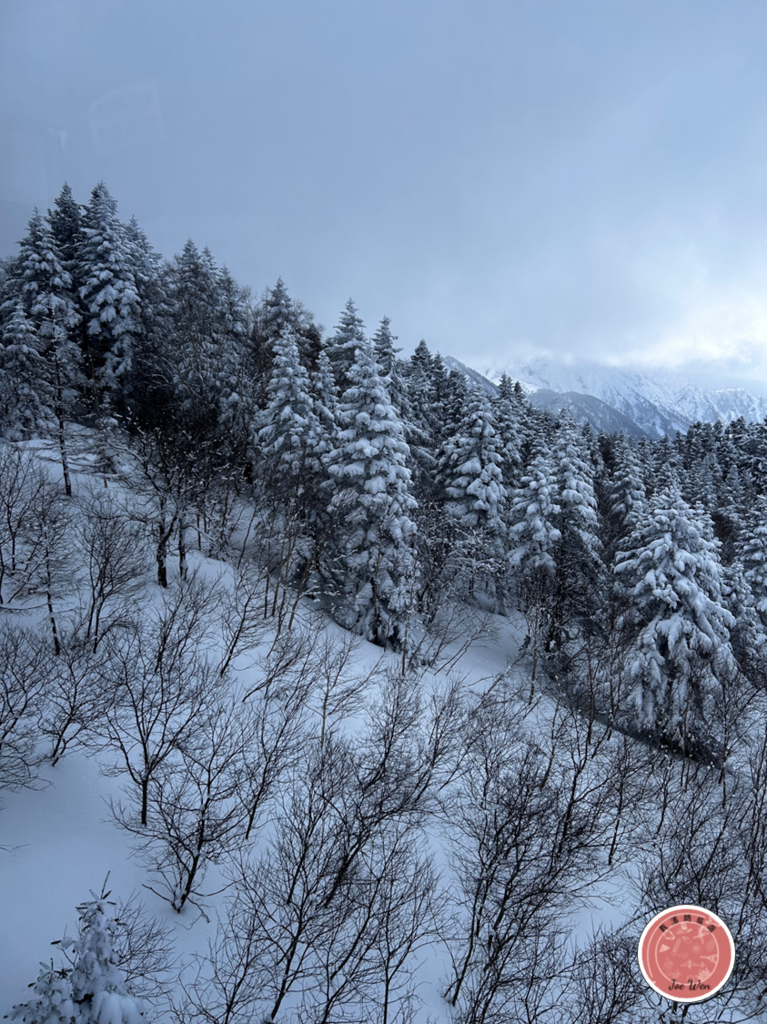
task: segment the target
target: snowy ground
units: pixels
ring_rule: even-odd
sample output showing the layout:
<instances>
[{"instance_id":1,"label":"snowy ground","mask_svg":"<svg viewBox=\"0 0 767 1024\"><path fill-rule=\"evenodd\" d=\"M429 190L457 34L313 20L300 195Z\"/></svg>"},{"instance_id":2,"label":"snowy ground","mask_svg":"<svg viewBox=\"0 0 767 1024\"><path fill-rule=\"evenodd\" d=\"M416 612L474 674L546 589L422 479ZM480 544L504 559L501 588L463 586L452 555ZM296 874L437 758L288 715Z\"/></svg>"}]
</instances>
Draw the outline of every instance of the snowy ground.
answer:
<instances>
[{"instance_id":1,"label":"snowy ground","mask_svg":"<svg viewBox=\"0 0 767 1024\"><path fill-rule=\"evenodd\" d=\"M0 819L0 1015L29 997L28 986L37 976L40 962L60 961L60 954L50 943L77 929L77 905L100 891L108 874L112 898L122 902L137 893L148 913L171 928L178 957L205 950L208 938L213 935L220 897L211 897L205 904L212 923L188 905L180 916L145 886L152 880L143 864L132 855L132 839L110 819L108 801L120 797L123 780L103 775L99 768L107 756L73 750L54 767L44 766L37 789L2 794ZM476 644L453 667L469 687L484 690L505 672L518 682L526 697L529 690L529 666L518 650L525 633L523 620L494 616L494 637ZM589 936L599 924L616 924L625 919L628 865L594 887L589 904L575 918L575 938ZM443 949L422 950L419 995L424 1002L417 1020L448 1021L442 992L448 965ZM397 656L362 641L355 656L360 673L367 674L380 660L393 662ZM555 701L543 696L526 724L545 736L550 727ZM227 576L225 564L190 554L190 567L211 578ZM257 679L251 658L243 657L239 662L242 682ZM205 881L207 891L218 888L215 869L210 869ZM323 627L332 635L342 631L327 618ZM434 849L438 866L442 866L443 850ZM76 484L86 486L93 478L82 477Z\"/></svg>"},{"instance_id":2,"label":"snowy ground","mask_svg":"<svg viewBox=\"0 0 767 1024\"><path fill-rule=\"evenodd\" d=\"M113 900L124 901L136 892L150 914L173 928L176 951L180 955L204 948L213 928L189 906L181 916L144 886L150 879L144 866L131 853L131 838L110 819L108 800L120 797L123 780L104 776L99 770L102 757L75 749L54 766L44 765L37 789L2 793L0 801L0 1013L29 998L28 985L36 978L40 962L59 961L61 956L51 942L76 931L76 906L90 897L91 890L98 894L107 876ZM482 688L517 659L521 625L497 617L495 637L472 648L454 667L469 684ZM381 648L362 642L356 655L360 672L368 672L382 658ZM433 993L421 992L427 1002L440 1001L436 990L443 970L424 956L424 976ZM210 578L220 576L227 569L222 563L192 555L193 566ZM75 487L93 486L93 477L74 477ZM327 619L326 630L338 633L339 627ZM216 898L212 898L206 908L215 916ZM51 452L48 464L53 476L57 471ZM241 670L244 682L255 669ZM205 880L215 889L213 872ZM395 654L386 654L383 661L395 659Z\"/></svg>"}]
</instances>

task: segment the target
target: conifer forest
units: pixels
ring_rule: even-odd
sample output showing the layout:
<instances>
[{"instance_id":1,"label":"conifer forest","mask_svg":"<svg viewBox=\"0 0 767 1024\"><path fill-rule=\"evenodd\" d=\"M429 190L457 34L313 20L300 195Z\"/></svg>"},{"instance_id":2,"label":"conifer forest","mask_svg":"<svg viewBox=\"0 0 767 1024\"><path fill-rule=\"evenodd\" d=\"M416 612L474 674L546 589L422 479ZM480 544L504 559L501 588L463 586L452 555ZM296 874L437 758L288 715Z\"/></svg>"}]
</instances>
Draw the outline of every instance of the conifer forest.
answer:
<instances>
[{"instance_id":1,"label":"conifer forest","mask_svg":"<svg viewBox=\"0 0 767 1024\"><path fill-rule=\"evenodd\" d=\"M50 211L35 213L17 251L0 269L0 797L34 807L68 762L89 765L109 796L101 809L122 858L73 905L68 937L40 950L26 977L9 979L9 1019L34 1024L262 1024L627 1024L637 1022L767 1021L767 426L766 422L703 423L659 441L606 433L533 407L518 381L479 385L422 342L403 359L393 323L366 324L351 298L326 330L280 278L258 298L191 240L170 262L156 254L137 220L124 223L106 185L98 183L84 206L65 184ZM711 1000L686 1007L654 995L639 973L636 942L654 912L684 902L706 907L728 922L737 958L729 983ZM131 900L115 896L127 857L140 865L142 892ZM23 893L17 909L1 927L23 931ZM503 651L503 664L482 670L489 649ZM0 840L0 862L16 854Z\"/></svg>"}]
</instances>

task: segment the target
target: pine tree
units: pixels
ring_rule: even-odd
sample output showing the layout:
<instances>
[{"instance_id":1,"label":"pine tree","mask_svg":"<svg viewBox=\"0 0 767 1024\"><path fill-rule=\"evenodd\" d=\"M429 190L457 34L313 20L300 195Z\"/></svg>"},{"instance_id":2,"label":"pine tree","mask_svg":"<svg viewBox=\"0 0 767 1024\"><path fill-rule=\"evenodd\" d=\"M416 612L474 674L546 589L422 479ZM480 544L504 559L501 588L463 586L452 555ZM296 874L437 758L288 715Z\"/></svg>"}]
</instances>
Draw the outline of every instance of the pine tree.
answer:
<instances>
[{"instance_id":1,"label":"pine tree","mask_svg":"<svg viewBox=\"0 0 767 1024\"><path fill-rule=\"evenodd\" d=\"M48 219L65 267L73 277L81 239L83 208L75 201L69 184L65 182L59 195L54 202L55 209L48 214Z\"/></svg>"},{"instance_id":2,"label":"pine tree","mask_svg":"<svg viewBox=\"0 0 767 1024\"><path fill-rule=\"evenodd\" d=\"M311 386L315 413L317 418L319 429L316 453L325 464L330 453L337 448L339 424L339 403L338 392L327 348L323 344L319 354L317 371Z\"/></svg>"},{"instance_id":3,"label":"pine tree","mask_svg":"<svg viewBox=\"0 0 767 1024\"><path fill-rule=\"evenodd\" d=\"M411 412L403 420L406 440L411 451L413 479L413 491L418 497L419 503L424 505L435 498L434 480L436 465L436 450L443 427L443 413L436 387L438 382L446 381L447 375L441 360L433 360L425 341L421 341L406 367L404 380L407 394L407 407Z\"/></svg>"},{"instance_id":4,"label":"pine tree","mask_svg":"<svg viewBox=\"0 0 767 1024\"><path fill-rule=\"evenodd\" d=\"M65 434L65 424L71 413L81 381L80 353L73 336L80 320L72 293L72 278L62 264L61 255L48 222L35 210L12 268L13 286L10 293L16 296L15 307L3 333L8 350L3 353L3 367L12 385L13 374L18 373L20 385L16 410L28 426L33 420L38 428L53 426L58 436L66 493L71 494Z\"/></svg>"},{"instance_id":5,"label":"pine tree","mask_svg":"<svg viewBox=\"0 0 767 1024\"><path fill-rule=\"evenodd\" d=\"M764 678L764 672L767 665L767 636L764 625L761 619L751 587L746 579L741 562L737 560L722 568L722 592L724 605L736 621L730 632L732 650L739 667L747 677L755 681Z\"/></svg>"},{"instance_id":6,"label":"pine tree","mask_svg":"<svg viewBox=\"0 0 767 1024\"><path fill-rule=\"evenodd\" d=\"M509 533L512 546L510 552L510 564L522 574L530 570L542 570L552 580L556 572L555 553L561 538L558 522L561 509L558 503L558 484L555 466L549 454L539 451L513 493L509 517L511 525Z\"/></svg>"},{"instance_id":7,"label":"pine tree","mask_svg":"<svg viewBox=\"0 0 767 1024\"><path fill-rule=\"evenodd\" d=\"M767 628L767 496L760 495L747 518L747 529L740 545L740 560L743 566L744 576L750 587L755 602L755 606L763 625Z\"/></svg>"},{"instance_id":8,"label":"pine tree","mask_svg":"<svg viewBox=\"0 0 767 1024\"><path fill-rule=\"evenodd\" d=\"M397 353L402 350L394 348L394 341L398 340L391 334L390 326L392 322L388 316L384 316L372 340L373 346L373 353L375 360L381 368L383 377L390 377L395 367Z\"/></svg>"},{"instance_id":9,"label":"pine tree","mask_svg":"<svg viewBox=\"0 0 767 1024\"><path fill-rule=\"evenodd\" d=\"M560 600L563 617L569 612L583 619L591 617L595 611L596 588L602 575L603 567L600 553L602 545L598 535L600 527L594 488L594 472L590 463L583 457L580 433L573 419L565 415L561 420L557 436L557 450L558 502L560 509L558 524L562 537L558 559Z\"/></svg>"},{"instance_id":10,"label":"pine tree","mask_svg":"<svg viewBox=\"0 0 767 1024\"><path fill-rule=\"evenodd\" d=\"M308 474L316 474L320 467L317 451L320 440L320 426L314 411L308 374L300 360L297 340L291 326L285 325L281 336L275 340L273 365L267 389L268 403L259 420L261 425L258 434L259 447L270 477L278 484L283 483L287 474L290 488L301 487L302 478Z\"/></svg>"},{"instance_id":11,"label":"pine tree","mask_svg":"<svg viewBox=\"0 0 767 1024\"><path fill-rule=\"evenodd\" d=\"M529 641L532 657L532 681L536 678L537 660L549 639L551 630L557 567L555 557L562 537L557 524L560 512L556 471L550 455L540 450L513 492L509 517L511 525L509 532L510 547L509 562L516 580L516 588L521 608L527 620Z\"/></svg>"},{"instance_id":12,"label":"pine tree","mask_svg":"<svg viewBox=\"0 0 767 1024\"><path fill-rule=\"evenodd\" d=\"M50 387L46 386L47 368L41 349L41 342L19 299L11 316L6 318L2 334L2 346L0 350L0 406L4 435L11 440L18 440L39 433L47 433L54 427L53 404L53 395Z\"/></svg>"},{"instance_id":13,"label":"pine tree","mask_svg":"<svg viewBox=\"0 0 767 1024\"><path fill-rule=\"evenodd\" d=\"M216 332L219 361L217 377L220 421L227 430L234 433L233 443L244 442L246 427L255 415L256 399L254 383L249 377L246 354L252 319L249 303L249 290L238 285L226 267L219 272L216 296Z\"/></svg>"},{"instance_id":14,"label":"pine tree","mask_svg":"<svg viewBox=\"0 0 767 1024\"><path fill-rule=\"evenodd\" d=\"M351 382L350 370L355 360L355 354L358 348L367 344L363 323L357 313L356 307L351 297L347 302L338 324L335 335L329 340L328 353L337 385L341 393L345 393Z\"/></svg>"},{"instance_id":15,"label":"pine tree","mask_svg":"<svg viewBox=\"0 0 767 1024\"><path fill-rule=\"evenodd\" d=\"M111 397L109 393L117 388L119 378L130 369L133 345L141 324L140 302L124 228L118 220L116 203L102 182L95 187L82 219L82 239L77 256L77 276L80 283L79 292L84 308L86 336L85 341L86 368L91 382L91 405L94 412L99 412L105 401L109 404Z\"/></svg>"},{"instance_id":16,"label":"pine tree","mask_svg":"<svg viewBox=\"0 0 767 1024\"><path fill-rule=\"evenodd\" d=\"M494 554L501 554L506 530L504 519L506 495L500 467L501 457L498 451L498 439L489 402L483 393L476 391L469 395L464 413L456 425L455 432L442 446L438 468L439 477L446 497L445 514L457 520L463 528L481 530L486 536Z\"/></svg>"},{"instance_id":17,"label":"pine tree","mask_svg":"<svg viewBox=\"0 0 767 1024\"><path fill-rule=\"evenodd\" d=\"M390 398L405 429L406 437L412 415L407 388L400 369L401 364L396 355L402 350L394 348L394 341L398 340L390 333L391 318L384 316L372 340L374 359L381 368L383 376L387 381L387 386Z\"/></svg>"},{"instance_id":18,"label":"pine tree","mask_svg":"<svg viewBox=\"0 0 767 1024\"><path fill-rule=\"evenodd\" d=\"M492 400L492 407L499 443L499 453L501 457L501 467L504 486L509 491L517 484L522 470L521 449L521 439L518 418L519 403L513 389L513 383L507 375L503 374L500 382L497 396Z\"/></svg>"},{"instance_id":19,"label":"pine tree","mask_svg":"<svg viewBox=\"0 0 767 1024\"><path fill-rule=\"evenodd\" d=\"M215 335L217 292L217 269L212 256L206 248L201 254L190 238L185 244L181 255L176 257L172 275L170 305L173 328L173 348L168 354L179 399L186 408L203 407L213 417L218 404L217 381L219 354Z\"/></svg>"},{"instance_id":20,"label":"pine tree","mask_svg":"<svg viewBox=\"0 0 767 1024\"><path fill-rule=\"evenodd\" d=\"M615 570L632 603L637 619L637 634L629 669L634 682L634 724L657 738L689 752L709 749L717 744L710 734L720 689L716 674L731 667L730 631L736 622L724 606L722 569L710 519L701 509L692 509L675 490L657 493L643 514L624 551L618 552Z\"/></svg>"},{"instance_id":21,"label":"pine tree","mask_svg":"<svg viewBox=\"0 0 767 1024\"><path fill-rule=\"evenodd\" d=\"M608 557L611 559L622 542L626 540L636 527L646 501L646 497L642 469L633 444L625 435L617 435L613 453L614 467L612 478L607 486L606 520L606 539L605 546Z\"/></svg>"},{"instance_id":22,"label":"pine tree","mask_svg":"<svg viewBox=\"0 0 767 1024\"><path fill-rule=\"evenodd\" d=\"M139 328L137 333L141 337L154 335L156 330L156 322L162 315L165 297L159 289L162 276L162 258L152 247L145 233L133 216L124 230L124 239L127 257L137 290L139 302Z\"/></svg>"},{"instance_id":23,"label":"pine tree","mask_svg":"<svg viewBox=\"0 0 767 1024\"><path fill-rule=\"evenodd\" d=\"M71 971L64 969L55 969L52 962L49 966L41 963L41 968L36 982L30 985L37 998L27 1003L16 1005L8 1016L13 1020L21 1021L25 1024L81 1024L83 1018L78 1007L72 998Z\"/></svg>"},{"instance_id":24,"label":"pine tree","mask_svg":"<svg viewBox=\"0 0 767 1024\"><path fill-rule=\"evenodd\" d=\"M428 377L430 375L433 363L433 359L425 339L421 339L414 353L411 357L411 364L412 372L418 372Z\"/></svg>"},{"instance_id":25,"label":"pine tree","mask_svg":"<svg viewBox=\"0 0 767 1024\"><path fill-rule=\"evenodd\" d=\"M56 944L69 951L70 967L58 970L44 965L33 988L38 999L31 1002L14 1006L9 1018L29 1024L145 1024L144 1008L141 1001L131 994L116 959L115 943L121 927L108 901L108 892L78 907L80 918L77 939L62 939Z\"/></svg>"},{"instance_id":26,"label":"pine tree","mask_svg":"<svg viewBox=\"0 0 767 1024\"><path fill-rule=\"evenodd\" d=\"M444 379L444 395L438 404L435 388L433 409L437 420L437 431L434 436L443 443L448 439L455 436L462 428L468 405L475 400L466 377L461 371L451 370Z\"/></svg>"},{"instance_id":27,"label":"pine tree","mask_svg":"<svg viewBox=\"0 0 767 1024\"><path fill-rule=\"evenodd\" d=\"M102 1022L107 1019L111 1024L140 1024L144 1016L143 1007L129 992L116 961L114 947L120 924L113 915L106 895L77 907L80 917L78 939L66 942L71 948L73 960L71 978L73 1000L81 1007L81 1015L84 1021Z\"/></svg>"},{"instance_id":28,"label":"pine tree","mask_svg":"<svg viewBox=\"0 0 767 1024\"><path fill-rule=\"evenodd\" d=\"M410 473L407 467L408 451L401 423L390 401L378 366L367 343L356 346L354 362L348 372L349 386L344 393L339 411L340 427L337 449L327 458L328 470L336 485L330 508L331 515L340 519L345 536L339 538L344 566L342 605L338 610L341 623L380 644L400 641L405 613L409 601L408 586L413 570L413 550L415 527L411 517L417 505L410 492Z\"/></svg>"},{"instance_id":29,"label":"pine tree","mask_svg":"<svg viewBox=\"0 0 767 1024\"><path fill-rule=\"evenodd\" d=\"M120 383L120 393L115 403L123 415L127 412L130 424L142 424L153 419L158 405L164 407L170 400L173 361L176 355L172 341L173 329L170 314L169 297L172 290L168 264L164 265L158 253L154 251L145 234L133 217L125 229L127 254L139 297L140 314L137 334L132 340L132 360Z\"/></svg>"}]
</instances>

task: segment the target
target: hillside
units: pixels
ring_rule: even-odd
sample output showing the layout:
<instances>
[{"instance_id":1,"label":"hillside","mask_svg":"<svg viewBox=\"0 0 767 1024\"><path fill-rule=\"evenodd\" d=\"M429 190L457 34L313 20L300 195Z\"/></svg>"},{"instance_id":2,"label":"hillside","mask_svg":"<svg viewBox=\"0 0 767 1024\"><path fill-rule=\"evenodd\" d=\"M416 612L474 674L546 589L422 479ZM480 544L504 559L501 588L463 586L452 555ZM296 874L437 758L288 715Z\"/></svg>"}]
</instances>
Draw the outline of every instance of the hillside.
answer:
<instances>
[{"instance_id":1,"label":"hillside","mask_svg":"<svg viewBox=\"0 0 767 1024\"><path fill-rule=\"evenodd\" d=\"M140 1024L140 1020L185 1024L332 1024L480 1024L519 1019L544 1024L620 1024L658 1020L657 1003L638 975L635 943L657 907L700 902L732 925L739 958L716 1019L742 1021L763 1017L765 905L764 774L767 750L767 429L762 422L701 423L655 440L582 428L573 415L548 416L506 377L496 385L419 344L410 360L398 360L388 317L369 332L351 298L328 335L279 279L258 301L190 240L171 262L160 260L135 222L123 224L103 182L84 208L63 188L55 213L35 214L0 287L0 808L4 962L1 996L26 1024ZM145 912L121 905L135 888L143 893ZM67 923L73 942L49 949Z\"/></svg>"}]
</instances>

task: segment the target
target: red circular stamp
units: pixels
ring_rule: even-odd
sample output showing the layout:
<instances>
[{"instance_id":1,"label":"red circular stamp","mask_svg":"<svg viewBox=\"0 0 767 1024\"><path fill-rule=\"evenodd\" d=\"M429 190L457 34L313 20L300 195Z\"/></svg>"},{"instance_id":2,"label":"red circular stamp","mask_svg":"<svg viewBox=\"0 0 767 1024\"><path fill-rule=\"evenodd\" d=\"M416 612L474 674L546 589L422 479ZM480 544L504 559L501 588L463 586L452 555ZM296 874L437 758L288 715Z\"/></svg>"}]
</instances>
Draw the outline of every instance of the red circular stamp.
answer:
<instances>
[{"instance_id":1,"label":"red circular stamp","mask_svg":"<svg viewBox=\"0 0 767 1024\"><path fill-rule=\"evenodd\" d=\"M645 927L639 942L638 959L643 976L654 991L672 1001L690 1003L707 999L721 989L728 979L734 966L735 950L733 938L725 923L716 914L694 905L678 905L657 914Z\"/></svg>"}]
</instances>

